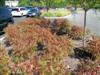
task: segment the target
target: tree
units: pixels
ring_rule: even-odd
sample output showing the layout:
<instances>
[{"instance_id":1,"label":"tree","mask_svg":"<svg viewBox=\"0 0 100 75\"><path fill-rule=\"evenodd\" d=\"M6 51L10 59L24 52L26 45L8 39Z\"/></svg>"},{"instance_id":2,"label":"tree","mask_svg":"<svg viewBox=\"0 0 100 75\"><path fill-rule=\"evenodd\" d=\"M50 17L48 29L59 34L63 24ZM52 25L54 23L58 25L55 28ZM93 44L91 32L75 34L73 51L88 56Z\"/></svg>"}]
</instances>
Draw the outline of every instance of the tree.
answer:
<instances>
[{"instance_id":1,"label":"tree","mask_svg":"<svg viewBox=\"0 0 100 75\"><path fill-rule=\"evenodd\" d=\"M62 7L66 6L66 5L65 1L67 0L41 0L42 4L47 7L47 12L49 9L49 8Z\"/></svg>"},{"instance_id":2,"label":"tree","mask_svg":"<svg viewBox=\"0 0 100 75\"><path fill-rule=\"evenodd\" d=\"M42 0L31 0L32 7L33 6L44 6Z\"/></svg>"},{"instance_id":3,"label":"tree","mask_svg":"<svg viewBox=\"0 0 100 75\"><path fill-rule=\"evenodd\" d=\"M47 12L51 6L52 8L54 4L54 2L55 0L42 0L42 2L47 8Z\"/></svg>"},{"instance_id":4,"label":"tree","mask_svg":"<svg viewBox=\"0 0 100 75\"><path fill-rule=\"evenodd\" d=\"M83 40L83 49L85 46L85 38L86 26L86 22L87 12L89 9L93 9L98 8L100 7L100 0L69 0L69 3L76 8L79 7L83 8L84 12L85 12L84 17L84 27Z\"/></svg>"},{"instance_id":5,"label":"tree","mask_svg":"<svg viewBox=\"0 0 100 75\"><path fill-rule=\"evenodd\" d=\"M4 6L5 4L5 0L0 0L0 7Z\"/></svg>"},{"instance_id":6,"label":"tree","mask_svg":"<svg viewBox=\"0 0 100 75\"><path fill-rule=\"evenodd\" d=\"M19 2L19 6L34 5L32 6L44 6L49 8L52 7L62 7L66 5L65 1L67 2L67 0L21 0Z\"/></svg>"},{"instance_id":7,"label":"tree","mask_svg":"<svg viewBox=\"0 0 100 75\"><path fill-rule=\"evenodd\" d=\"M54 5L52 6L58 7L62 7L66 6L65 1L67 0L54 0Z\"/></svg>"},{"instance_id":8,"label":"tree","mask_svg":"<svg viewBox=\"0 0 100 75\"><path fill-rule=\"evenodd\" d=\"M19 0L19 6L26 6L30 5L30 0Z\"/></svg>"}]
</instances>

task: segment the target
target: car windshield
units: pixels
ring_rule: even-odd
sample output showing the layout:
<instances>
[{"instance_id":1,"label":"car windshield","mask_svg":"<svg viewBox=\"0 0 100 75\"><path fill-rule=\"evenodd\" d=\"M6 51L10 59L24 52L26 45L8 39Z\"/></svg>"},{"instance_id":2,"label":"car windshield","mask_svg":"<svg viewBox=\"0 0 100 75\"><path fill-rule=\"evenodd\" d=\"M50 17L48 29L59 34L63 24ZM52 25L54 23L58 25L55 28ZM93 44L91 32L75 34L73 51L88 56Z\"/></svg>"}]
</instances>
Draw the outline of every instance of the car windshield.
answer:
<instances>
[{"instance_id":1,"label":"car windshield","mask_svg":"<svg viewBox=\"0 0 100 75\"><path fill-rule=\"evenodd\" d=\"M32 9L34 7L26 7L26 9Z\"/></svg>"},{"instance_id":2,"label":"car windshield","mask_svg":"<svg viewBox=\"0 0 100 75\"><path fill-rule=\"evenodd\" d=\"M25 10L25 8L20 8L20 10Z\"/></svg>"},{"instance_id":3,"label":"car windshield","mask_svg":"<svg viewBox=\"0 0 100 75\"><path fill-rule=\"evenodd\" d=\"M36 9L32 9L32 10L29 11L31 12L37 12L37 10Z\"/></svg>"}]
</instances>

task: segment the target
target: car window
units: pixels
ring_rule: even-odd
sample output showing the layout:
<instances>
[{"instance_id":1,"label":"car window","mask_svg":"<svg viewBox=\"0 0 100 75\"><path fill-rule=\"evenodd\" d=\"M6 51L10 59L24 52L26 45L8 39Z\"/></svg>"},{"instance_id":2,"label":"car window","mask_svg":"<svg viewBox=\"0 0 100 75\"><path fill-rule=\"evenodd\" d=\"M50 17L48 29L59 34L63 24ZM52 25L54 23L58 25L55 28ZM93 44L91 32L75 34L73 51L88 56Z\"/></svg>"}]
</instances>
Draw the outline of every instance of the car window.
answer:
<instances>
[{"instance_id":1,"label":"car window","mask_svg":"<svg viewBox=\"0 0 100 75\"><path fill-rule=\"evenodd\" d=\"M0 16L2 16L2 14L8 15L9 13L10 15L10 11L6 8L0 8Z\"/></svg>"},{"instance_id":2,"label":"car window","mask_svg":"<svg viewBox=\"0 0 100 75\"><path fill-rule=\"evenodd\" d=\"M13 8L12 11L18 11L18 8Z\"/></svg>"},{"instance_id":3,"label":"car window","mask_svg":"<svg viewBox=\"0 0 100 75\"><path fill-rule=\"evenodd\" d=\"M20 10L25 10L25 8L20 8Z\"/></svg>"},{"instance_id":4,"label":"car window","mask_svg":"<svg viewBox=\"0 0 100 75\"><path fill-rule=\"evenodd\" d=\"M5 19L12 16L10 11L6 8L1 8L0 6L0 20L3 19Z\"/></svg>"},{"instance_id":5,"label":"car window","mask_svg":"<svg viewBox=\"0 0 100 75\"><path fill-rule=\"evenodd\" d=\"M32 9L34 7L26 7L26 9Z\"/></svg>"},{"instance_id":6,"label":"car window","mask_svg":"<svg viewBox=\"0 0 100 75\"><path fill-rule=\"evenodd\" d=\"M29 11L31 12L37 12L37 10L36 9L32 9L32 10Z\"/></svg>"}]
</instances>

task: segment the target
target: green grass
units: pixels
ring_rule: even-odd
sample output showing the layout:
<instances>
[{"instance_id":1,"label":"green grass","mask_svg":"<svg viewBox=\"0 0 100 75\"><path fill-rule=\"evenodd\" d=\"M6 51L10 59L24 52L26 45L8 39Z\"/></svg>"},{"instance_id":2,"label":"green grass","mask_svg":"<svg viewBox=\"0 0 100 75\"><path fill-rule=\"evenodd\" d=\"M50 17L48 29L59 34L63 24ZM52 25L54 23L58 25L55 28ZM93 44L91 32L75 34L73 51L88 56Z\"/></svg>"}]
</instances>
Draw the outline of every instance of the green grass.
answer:
<instances>
[{"instance_id":1,"label":"green grass","mask_svg":"<svg viewBox=\"0 0 100 75\"><path fill-rule=\"evenodd\" d=\"M42 16L45 17L43 16L48 17L61 17L69 15L71 12L67 10L50 10L47 12L48 11L43 12L41 16Z\"/></svg>"}]
</instances>

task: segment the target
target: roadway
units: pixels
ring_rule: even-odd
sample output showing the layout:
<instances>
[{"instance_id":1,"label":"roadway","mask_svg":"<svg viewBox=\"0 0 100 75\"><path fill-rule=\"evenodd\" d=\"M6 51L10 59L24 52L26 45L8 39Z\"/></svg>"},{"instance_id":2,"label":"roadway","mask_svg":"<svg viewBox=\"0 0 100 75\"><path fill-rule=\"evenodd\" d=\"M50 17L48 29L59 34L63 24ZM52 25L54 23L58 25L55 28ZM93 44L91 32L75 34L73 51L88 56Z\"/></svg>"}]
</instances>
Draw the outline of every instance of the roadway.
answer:
<instances>
[{"instance_id":1,"label":"roadway","mask_svg":"<svg viewBox=\"0 0 100 75\"><path fill-rule=\"evenodd\" d=\"M92 32L98 35L100 35L100 11L96 11L96 12L93 10L89 10L87 13L87 17L86 28L90 30ZM69 17L67 18L70 20L75 24L82 26L84 26L84 11L81 11L80 13L72 15Z\"/></svg>"}]
</instances>

